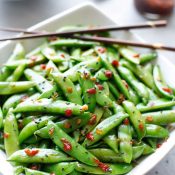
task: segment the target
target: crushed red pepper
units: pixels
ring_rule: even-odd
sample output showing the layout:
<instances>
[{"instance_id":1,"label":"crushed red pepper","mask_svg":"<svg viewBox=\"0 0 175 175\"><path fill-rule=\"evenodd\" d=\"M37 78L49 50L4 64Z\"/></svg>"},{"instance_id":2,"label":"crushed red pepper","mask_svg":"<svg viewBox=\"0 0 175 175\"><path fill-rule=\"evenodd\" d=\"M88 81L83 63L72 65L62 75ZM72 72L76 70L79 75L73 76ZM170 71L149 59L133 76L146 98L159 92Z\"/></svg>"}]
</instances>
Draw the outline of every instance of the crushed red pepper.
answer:
<instances>
[{"instance_id":1,"label":"crushed red pepper","mask_svg":"<svg viewBox=\"0 0 175 175\"><path fill-rule=\"evenodd\" d=\"M67 122L64 124L64 128L69 129L71 126L72 125L68 122Z\"/></svg>"},{"instance_id":2,"label":"crushed red pepper","mask_svg":"<svg viewBox=\"0 0 175 175\"><path fill-rule=\"evenodd\" d=\"M163 90L164 91L171 94L172 93L172 89L171 89L167 87L164 87L162 88Z\"/></svg>"},{"instance_id":3,"label":"crushed red pepper","mask_svg":"<svg viewBox=\"0 0 175 175\"><path fill-rule=\"evenodd\" d=\"M91 132L90 132L86 134L86 138L91 141L95 140L94 139L94 137Z\"/></svg>"},{"instance_id":4,"label":"crushed red pepper","mask_svg":"<svg viewBox=\"0 0 175 175\"><path fill-rule=\"evenodd\" d=\"M29 98L29 97L30 96L27 95L23 96L20 100L20 102L24 102L25 100Z\"/></svg>"},{"instance_id":5,"label":"crushed red pepper","mask_svg":"<svg viewBox=\"0 0 175 175\"><path fill-rule=\"evenodd\" d=\"M38 155L39 150L35 149L25 149L24 151L28 156L32 157L36 155L37 153Z\"/></svg>"},{"instance_id":6,"label":"crushed red pepper","mask_svg":"<svg viewBox=\"0 0 175 175\"><path fill-rule=\"evenodd\" d=\"M3 136L4 140L5 139L9 138L10 134L8 133L4 133Z\"/></svg>"},{"instance_id":7,"label":"crushed red pepper","mask_svg":"<svg viewBox=\"0 0 175 175\"><path fill-rule=\"evenodd\" d=\"M141 55L137 53L132 56L135 58L139 58L140 56Z\"/></svg>"},{"instance_id":8,"label":"crushed red pepper","mask_svg":"<svg viewBox=\"0 0 175 175\"><path fill-rule=\"evenodd\" d=\"M72 87L68 87L67 90L68 93L72 93L73 91Z\"/></svg>"},{"instance_id":9,"label":"crushed red pepper","mask_svg":"<svg viewBox=\"0 0 175 175\"><path fill-rule=\"evenodd\" d=\"M123 124L125 125L129 125L129 119L127 117L125 120L124 118Z\"/></svg>"},{"instance_id":10,"label":"crushed red pepper","mask_svg":"<svg viewBox=\"0 0 175 175\"><path fill-rule=\"evenodd\" d=\"M151 116L147 116L146 119L146 121L151 122L153 121L153 117Z\"/></svg>"},{"instance_id":11,"label":"crushed red pepper","mask_svg":"<svg viewBox=\"0 0 175 175\"><path fill-rule=\"evenodd\" d=\"M51 135L52 136L54 132L54 128L50 128L49 131L49 135Z\"/></svg>"},{"instance_id":12,"label":"crushed red pepper","mask_svg":"<svg viewBox=\"0 0 175 175\"><path fill-rule=\"evenodd\" d=\"M115 67L118 67L119 65L119 61L117 60L113 60L111 64Z\"/></svg>"},{"instance_id":13,"label":"crushed red pepper","mask_svg":"<svg viewBox=\"0 0 175 175\"><path fill-rule=\"evenodd\" d=\"M155 146L158 148L159 148L163 145L159 143Z\"/></svg>"},{"instance_id":14,"label":"crushed red pepper","mask_svg":"<svg viewBox=\"0 0 175 175\"><path fill-rule=\"evenodd\" d=\"M47 64L41 64L40 67L42 70L45 70L47 66L45 65Z\"/></svg>"},{"instance_id":15,"label":"crushed red pepper","mask_svg":"<svg viewBox=\"0 0 175 175\"><path fill-rule=\"evenodd\" d=\"M90 125L94 125L96 123L97 115L96 114L92 114L92 115L88 123Z\"/></svg>"},{"instance_id":16,"label":"crushed red pepper","mask_svg":"<svg viewBox=\"0 0 175 175\"><path fill-rule=\"evenodd\" d=\"M63 143L63 147L64 151L68 151L72 150L72 146L70 142L64 138L61 138L61 142Z\"/></svg>"},{"instance_id":17,"label":"crushed red pepper","mask_svg":"<svg viewBox=\"0 0 175 175\"><path fill-rule=\"evenodd\" d=\"M72 115L72 110L70 109L66 109L65 114L67 117L73 116Z\"/></svg>"},{"instance_id":18,"label":"crushed red pepper","mask_svg":"<svg viewBox=\"0 0 175 175\"><path fill-rule=\"evenodd\" d=\"M98 52L102 54L106 52L106 48L101 47L97 49Z\"/></svg>"},{"instance_id":19,"label":"crushed red pepper","mask_svg":"<svg viewBox=\"0 0 175 175\"><path fill-rule=\"evenodd\" d=\"M39 166L37 165L31 165L29 168L33 170L39 170Z\"/></svg>"},{"instance_id":20,"label":"crushed red pepper","mask_svg":"<svg viewBox=\"0 0 175 175\"><path fill-rule=\"evenodd\" d=\"M108 78L112 78L113 73L111 72L113 71L107 70L105 72L105 76Z\"/></svg>"},{"instance_id":21,"label":"crushed red pepper","mask_svg":"<svg viewBox=\"0 0 175 175\"><path fill-rule=\"evenodd\" d=\"M105 164L101 162L97 159L94 159L95 162L101 170L105 172L109 172L110 170L110 169L109 165Z\"/></svg>"},{"instance_id":22,"label":"crushed red pepper","mask_svg":"<svg viewBox=\"0 0 175 175\"><path fill-rule=\"evenodd\" d=\"M96 89L95 88L91 88L87 90L87 93L92 94L96 94Z\"/></svg>"},{"instance_id":23,"label":"crushed red pepper","mask_svg":"<svg viewBox=\"0 0 175 175\"><path fill-rule=\"evenodd\" d=\"M128 83L124 80L122 80L123 83L127 89L129 88Z\"/></svg>"},{"instance_id":24,"label":"crushed red pepper","mask_svg":"<svg viewBox=\"0 0 175 175\"><path fill-rule=\"evenodd\" d=\"M144 127L143 123L141 121L138 126L141 131L143 131Z\"/></svg>"},{"instance_id":25,"label":"crushed red pepper","mask_svg":"<svg viewBox=\"0 0 175 175\"><path fill-rule=\"evenodd\" d=\"M103 85L99 84L97 86L99 90L103 90L104 89Z\"/></svg>"}]
</instances>

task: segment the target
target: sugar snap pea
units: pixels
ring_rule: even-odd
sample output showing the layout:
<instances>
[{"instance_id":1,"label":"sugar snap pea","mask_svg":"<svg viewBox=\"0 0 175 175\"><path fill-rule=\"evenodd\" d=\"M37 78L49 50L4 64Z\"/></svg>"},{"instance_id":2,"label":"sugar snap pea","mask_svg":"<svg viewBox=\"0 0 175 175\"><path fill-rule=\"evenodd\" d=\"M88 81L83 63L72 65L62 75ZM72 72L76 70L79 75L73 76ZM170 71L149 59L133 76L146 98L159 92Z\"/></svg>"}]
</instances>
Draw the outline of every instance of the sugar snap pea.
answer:
<instances>
[{"instance_id":1,"label":"sugar snap pea","mask_svg":"<svg viewBox=\"0 0 175 175\"><path fill-rule=\"evenodd\" d=\"M52 149L40 149L42 148L31 149L25 148L27 149L19 150L17 151L12 154L8 159L8 161L12 162L29 163L56 163L64 161L69 161L74 160L70 157L69 157L63 153L59 151L56 151Z\"/></svg>"},{"instance_id":2,"label":"sugar snap pea","mask_svg":"<svg viewBox=\"0 0 175 175\"><path fill-rule=\"evenodd\" d=\"M97 142L98 141L105 135L110 131L117 126L127 117L128 117L128 115L123 113L120 113L116 114L108 118L107 118L97 125L92 131L92 132L88 133L92 136L91 140L88 136L83 143L83 145L87 147Z\"/></svg>"},{"instance_id":3,"label":"sugar snap pea","mask_svg":"<svg viewBox=\"0 0 175 175\"><path fill-rule=\"evenodd\" d=\"M0 82L0 95L9 95L22 92L26 91L31 88L35 86L35 83L30 81L23 81L19 82Z\"/></svg>"},{"instance_id":4,"label":"sugar snap pea","mask_svg":"<svg viewBox=\"0 0 175 175\"><path fill-rule=\"evenodd\" d=\"M5 150L8 157L15 152L20 149L19 145L19 141L18 137L19 133L18 128L17 121L14 114L13 115L12 110L11 108L7 114L4 124L4 133L5 141L4 139Z\"/></svg>"},{"instance_id":5,"label":"sugar snap pea","mask_svg":"<svg viewBox=\"0 0 175 175\"><path fill-rule=\"evenodd\" d=\"M3 126L3 113L1 107L0 108L0 130Z\"/></svg>"},{"instance_id":6,"label":"sugar snap pea","mask_svg":"<svg viewBox=\"0 0 175 175\"><path fill-rule=\"evenodd\" d=\"M143 64L153 60L157 58L157 56L158 56L156 52L151 52L153 53L149 53L141 54L140 57L140 63Z\"/></svg>"},{"instance_id":7,"label":"sugar snap pea","mask_svg":"<svg viewBox=\"0 0 175 175\"><path fill-rule=\"evenodd\" d=\"M139 141L140 140L145 136L146 132L145 120L143 120L140 112L134 105L133 103L128 101L125 101L124 100L123 105L125 109L129 115L129 118L133 125L137 133L138 137Z\"/></svg>"},{"instance_id":8,"label":"sugar snap pea","mask_svg":"<svg viewBox=\"0 0 175 175\"><path fill-rule=\"evenodd\" d=\"M63 74L59 73L52 73L51 75L56 82L60 87L63 90L64 94L70 102L75 103L81 105L82 105L82 101L81 97L77 92L75 87L73 83L69 78L64 76Z\"/></svg>"},{"instance_id":9,"label":"sugar snap pea","mask_svg":"<svg viewBox=\"0 0 175 175\"><path fill-rule=\"evenodd\" d=\"M75 166L75 162L68 162L70 163L66 162L60 162L62 163L54 164L46 165L44 169L45 171L51 173L55 173L55 175L66 175L70 173L74 170Z\"/></svg>"},{"instance_id":10,"label":"sugar snap pea","mask_svg":"<svg viewBox=\"0 0 175 175\"><path fill-rule=\"evenodd\" d=\"M68 135L55 124L50 122L48 124L48 131L50 132L49 136L55 144L59 146L59 148L66 152L68 154L80 161L88 165L95 166L97 166L97 164L94 160L97 158L94 156L84 148L84 147L77 143ZM52 131L54 132L51 132ZM80 155L82 156L79 156Z\"/></svg>"},{"instance_id":11,"label":"sugar snap pea","mask_svg":"<svg viewBox=\"0 0 175 175\"><path fill-rule=\"evenodd\" d=\"M59 122L54 123L61 128L61 129L67 133L73 132L75 130L82 127L83 126L87 124L90 119L90 114L86 112L85 113L79 116L75 117L74 117L70 119L63 120ZM47 126L45 127L44 127L36 131L35 134L36 135L43 138L49 138Z\"/></svg>"},{"instance_id":12,"label":"sugar snap pea","mask_svg":"<svg viewBox=\"0 0 175 175\"><path fill-rule=\"evenodd\" d=\"M19 104L14 110L14 112L36 112L47 113L64 114L69 117L72 115L79 115L83 113L85 109L86 110L88 109L83 108L87 106L80 106L80 105L65 101L60 100L54 101L52 99L48 99L44 98L42 99L31 101L27 101Z\"/></svg>"},{"instance_id":13,"label":"sugar snap pea","mask_svg":"<svg viewBox=\"0 0 175 175\"><path fill-rule=\"evenodd\" d=\"M41 172L43 171L34 170L27 168L25 168L25 175L50 175L49 173Z\"/></svg>"}]
</instances>

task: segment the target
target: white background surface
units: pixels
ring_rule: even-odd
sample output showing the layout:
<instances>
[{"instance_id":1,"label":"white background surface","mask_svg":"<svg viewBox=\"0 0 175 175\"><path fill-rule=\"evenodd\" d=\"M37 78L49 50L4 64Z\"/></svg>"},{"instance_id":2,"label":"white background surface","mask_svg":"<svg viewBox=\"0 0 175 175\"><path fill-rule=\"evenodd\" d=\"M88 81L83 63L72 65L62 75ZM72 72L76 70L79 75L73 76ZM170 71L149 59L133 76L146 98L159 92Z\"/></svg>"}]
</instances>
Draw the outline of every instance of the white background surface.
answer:
<instances>
[{"instance_id":1,"label":"white background surface","mask_svg":"<svg viewBox=\"0 0 175 175\"><path fill-rule=\"evenodd\" d=\"M26 28L35 24L43 20L67 9L84 1L82 0L22 0L14 1L6 0L0 0L0 26L15 27L19 27ZM132 0L90 0L93 2L109 16L114 19L120 24L128 24L145 21L146 19L139 14L135 9ZM148 42L162 42L168 45L175 45L175 12L169 19L169 24L166 28L156 29L148 30L150 29L135 31L138 34ZM175 175L175 148L153 169L146 175L152 175L156 174L163 175ZM175 53L171 52L163 52L166 56L168 60L169 58L175 65ZM1 37L8 35L8 33L0 33ZM169 76L175 76L174 74Z\"/></svg>"}]
</instances>

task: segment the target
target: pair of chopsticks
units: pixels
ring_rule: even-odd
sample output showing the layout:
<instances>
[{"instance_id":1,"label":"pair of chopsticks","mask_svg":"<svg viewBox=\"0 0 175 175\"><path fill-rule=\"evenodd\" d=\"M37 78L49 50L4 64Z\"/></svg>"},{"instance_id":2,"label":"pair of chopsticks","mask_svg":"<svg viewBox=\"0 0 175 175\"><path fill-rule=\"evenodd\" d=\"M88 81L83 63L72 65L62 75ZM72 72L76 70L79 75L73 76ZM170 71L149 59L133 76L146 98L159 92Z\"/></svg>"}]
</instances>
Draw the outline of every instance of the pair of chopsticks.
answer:
<instances>
[{"instance_id":1,"label":"pair of chopsticks","mask_svg":"<svg viewBox=\"0 0 175 175\"><path fill-rule=\"evenodd\" d=\"M166 26L167 22L164 20L160 20L162 21L148 22L134 25L118 26L96 27L80 30L69 31L61 32L51 32L33 31L29 31L24 29L16 28L10 28L0 27L1 32L2 31L15 32L21 32L27 34L22 36L12 37L4 38L0 39L0 41L13 40L31 39L45 37L53 37L51 36L65 37L74 38L89 41L93 41L111 44L119 44L133 46L145 48L158 49L173 51L175 51L175 47L164 46L163 44L152 44L137 42L124 40L120 40L116 39L103 37L91 36L80 36L76 34L93 34L101 32L110 31L115 31L133 29L152 28L157 27L161 27Z\"/></svg>"}]
</instances>

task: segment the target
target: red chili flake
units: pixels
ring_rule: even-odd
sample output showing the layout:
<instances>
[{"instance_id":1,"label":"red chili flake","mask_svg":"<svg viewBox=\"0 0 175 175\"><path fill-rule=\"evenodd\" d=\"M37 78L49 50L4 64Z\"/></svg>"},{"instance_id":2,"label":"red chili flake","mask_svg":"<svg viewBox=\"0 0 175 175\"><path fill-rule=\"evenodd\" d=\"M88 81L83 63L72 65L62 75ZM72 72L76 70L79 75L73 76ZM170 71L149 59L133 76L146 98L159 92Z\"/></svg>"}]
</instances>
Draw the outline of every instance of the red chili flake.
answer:
<instances>
[{"instance_id":1,"label":"red chili flake","mask_svg":"<svg viewBox=\"0 0 175 175\"><path fill-rule=\"evenodd\" d=\"M107 70L105 72L105 76L108 78L112 78L113 73L111 72L113 71Z\"/></svg>"},{"instance_id":2,"label":"red chili flake","mask_svg":"<svg viewBox=\"0 0 175 175\"><path fill-rule=\"evenodd\" d=\"M90 132L86 134L86 138L91 141L95 140L94 139L94 137L91 132Z\"/></svg>"},{"instance_id":3,"label":"red chili flake","mask_svg":"<svg viewBox=\"0 0 175 175\"><path fill-rule=\"evenodd\" d=\"M115 67L118 67L119 65L119 61L117 60L113 60L111 64Z\"/></svg>"},{"instance_id":4,"label":"red chili flake","mask_svg":"<svg viewBox=\"0 0 175 175\"><path fill-rule=\"evenodd\" d=\"M144 127L143 123L141 121L138 126L141 131L143 131Z\"/></svg>"},{"instance_id":5,"label":"red chili flake","mask_svg":"<svg viewBox=\"0 0 175 175\"><path fill-rule=\"evenodd\" d=\"M51 135L52 136L54 132L54 128L50 128L52 129L49 129L49 135Z\"/></svg>"},{"instance_id":6,"label":"red chili flake","mask_svg":"<svg viewBox=\"0 0 175 175\"><path fill-rule=\"evenodd\" d=\"M49 72L50 72L55 69L52 67L48 67L45 69Z\"/></svg>"},{"instance_id":7,"label":"red chili flake","mask_svg":"<svg viewBox=\"0 0 175 175\"><path fill-rule=\"evenodd\" d=\"M72 87L68 87L67 90L68 93L72 93L73 91Z\"/></svg>"},{"instance_id":8,"label":"red chili flake","mask_svg":"<svg viewBox=\"0 0 175 175\"><path fill-rule=\"evenodd\" d=\"M94 83L96 81L96 77L92 77L90 78Z\"/></svg>"},{"instance_id":9,"label":"red chili flake","mask_svg":"<svg viewBox=\"0 0 175 175\"><path fill-rule=\"evenodd\" d=\"M120 94L118 100L117 99L118 104L122 104L122 103L125 99L124 95L122 94Z\"/></svg>"},{"instance_id":10,"label":"red chili flake","mask_svg":"<svg viewBox=\"0 0 175 175\"><path fill-rule=\"evenodd\" d=\"M39 150L35 149L25 149L24 151L28 156L32 157L36 155L37 153L38 155Z\"/></svg>"},{"instance_id":11,"label":"red chili flake","mask_svg":"<svg viewBox=\"0 0 175 175\"><path fill-rule=\"evenodd\" d=\"M79 125L80 124L82 120L81 119L77 119L76 124Z\"/></svg>"},{"instance_id":12,"label":"red chili flake","mask_svg":"<svg viewBox=\"0 0 175 175\"><path fill-rule=\"evenodd\" d=\"M39 168L39 166L37 165L33 165L29 167L30 169L34 170L38 170Z\"/></svg>"},{"instance_id":13,"label":"red chili flake","mask_svg":"<svg viewBox=\"0 0 175 175\"><path fill-rule=\"evenodd\" d=\"M60 54L60 57L65 58L65 55L64 54Z\"/></svg>"},{"instance_id":14,"label":"red chili flake","mask_svg":"<svg viewBox=\"0 0 175 175\"><path fill-rule=\"evenodd\" d=\"M159 143L155 146L158 148L159 148L163 145Z\"/></svg>"},{"instance_id":15,"label":"red chili flake","mask_svg":"<svg viewBox=\"0 0 175 175\"><path fill-rule=\"evenodd\" d=\"M54 41L58 39L57 36L51 36L49 37L48 38L49 41Z\"/></svg>"},{"instance_id":16,"label":"red chili flake","mask_svg":"<svg viewBox=\"0 0 175 175\"><path fill-rule=\"evenodd\" d=\"M21 96L20 102L24 102L27 98L30 98L28 97L30 96L26 95L22 97Z\"/></svg>"},{"instance_id":17,"label":"red chili flake","mask_svg":"<svg viewBox=\"0 0 175 175\"><path fill-rule=\"evenodd\" d=\"M86 105L83 105L81 109L84 111L87 111L88 109L88 105L84 104Z\"/></svg>"},{"instance_id":18,"label":"red chili flake","mask_svg":"<svg viewBox=\"0 0 175 175\"><path fill-rule=\"evenodd\" d=\"M102 130L97 128L96 130L96 134L101 135L102 135L103 131Z\"/></svg>"},{"instance_id":19,"label":"red chili flake","mask_svg":"<svg viewBox=\"0 0 175 175\"><path fill-rule=\"evenodd\" d=\"M151 122L153 121L153 117L151 116L147 116L146 119L146 121Z\"/></svg>"},{"instance_id":20,"label":"red chili flake","mask_svg":"<svg viewBox=\"0 0 175 175\"><path fill-rule=\"evenodd\" d=\"M50 173L50 175L57 175L54 173Z\"/></svg>"},{"instance_id":21,"label":"red chili flake","mask_svg":"<svg viewBox=\"0 0 175 175\"><path fill-rule=\"evenodd\" d=\"M97 115L95 114L93 114L90 119L88 123L90 125L94 125L96 123Z\"/></svg>"},{"instance_id":22,"label":"red chili flake","mask_svg":"<svg viewBox=\"0 0 175 175\"><path fill-rule=\"evenodd\" d=\"M72 115L72 110L70 109L66 109L65 114L67 117L73 116Z\"/></svg>"},{"instance_id":23,"label":"red chili flake","mask_svg":"<svg viewBox=\"0 0 175 175\"><path fill-rule=\"evenodd\" d=\"M96 89L95 88L91 88L87 90L87 93L92 94L96 94Z\"/></svg>"},{"instance_id":24,"label":"red chili flake","mask_svg":"<svg viewBox=\"0 0 175 175\"><path fill-rule=\"evenodd\" d=\"M137 53L132 56L135 58L139 58L140 56L141 55Z\"/></svg>"},{"instance_id":25,"label":"red chili flake","mask_svg":"<svg viewBox=\"0 0 175 175\"><path fill-rule=\"evenodd\" d=\"M45 70L47 66L45 65L47 64L41 64L40 67L42 70Z\"/></svg>"},{"instance_id":26,"label":"red chili flake","mask_svg":"<svg viewBox=\"0 0 175 175\"><path fill-rule=\"evenodd\" d=\"M72 146L71 143L64 138L61 139L61 140L63 144L64 148L64 151L68 151L72 150Z\"/></svg>"},{"instance_id":27,"label":"red chili flake","mask_svg":"<svg viewBox=\"0 0 175 175\"><path fill-rule=\"evenodd\" d=\"M24 127L22 121L19 121L18 126L19 129L22 129Z\"/></svg>"},{"instance_id":28,"label":"red chili flake","mask_svg":"<svg viewBox=\"0 0 175 175\"><path fill-rule=\"evenodd\" d=\"M171 89L167 87L163 87L162 89L164 89L162 90L168 93L172 93L172 89Z\"/></svg>"},{"instance_id":29,"label":"red chili flake","mask_svg":"<svg viewBox=\"0 0 175 175\"><path fill-rule=\"evenodd\" d=\"M128 90L129 87L126 81L124 80L122 80L123 83Z\"/></svg>"},{"instance_id":30,"label":"red chili flake","mask_svg":"<svg viewBox=\"0 0 175 175\"><path fill-rule=\"evenodd\" d=\"M129 119L127 117L125 120L124 118L123 124L125 125L129 125Z\"/></svg>"},{"instance_id":31,"label":"red chili flake","mask_svg":"<svg viewBox=\"0 0 175 175\"><path fill-rule=\"evenodd\" d=\"M71 126L72 125L68 122L67 122L64 124L64 128L69 129Z\"/></svg>"},{"instance_id":32,"label":"red chili flake","mask_svg":"<svg viewBox=\"0 0 175 175\"><path fill-rule=\"evenodd\" d=\"M97 164L100 169L102 169L102 171L106 172L110 171L110 169L109 165L105 164L101 162L97 159L94 159L96 164Z\"/></svg>"},{"instance_id":33,"label":"red chili flake","mask_svg":"<svg viewBox=\"0 0 175 175\"><path fill-rule=\"evenodd\" d=\"M103 90L104 89L103 85L99 84L97 86L99 90Z\"/></svg>"},{"instance_id":34,"label":"red chili flake","mask_svg":"<svg viewBox=\"0 0 175 175\"><path fill-rule=\"evenodd\" d=\"M8 133L4 133L3 136L4 140L5 139L9 138L10 134Z\"/></svg>"},{"instance_id":35,"label":"red chili flake","mask_svg":"<svg viewBox=\"0 0 175 175\"><path fill-rule=\"evenodd\" d=\"M101 54L106 52L106 48L101 47L96 50L101 53Z\"/></svg>"},{"instance_id":36,"label":"red chili flake","mask_svg":"<svg viewBox=\"0 0 175 175\"><path fill-rule=\"evenodd\" d=\"M86 72L83 72L83 77L84 79L88 79L90 76L90 74Z\"/></svg>"}]
</instances>

